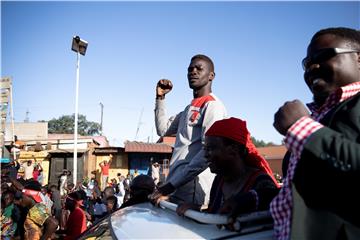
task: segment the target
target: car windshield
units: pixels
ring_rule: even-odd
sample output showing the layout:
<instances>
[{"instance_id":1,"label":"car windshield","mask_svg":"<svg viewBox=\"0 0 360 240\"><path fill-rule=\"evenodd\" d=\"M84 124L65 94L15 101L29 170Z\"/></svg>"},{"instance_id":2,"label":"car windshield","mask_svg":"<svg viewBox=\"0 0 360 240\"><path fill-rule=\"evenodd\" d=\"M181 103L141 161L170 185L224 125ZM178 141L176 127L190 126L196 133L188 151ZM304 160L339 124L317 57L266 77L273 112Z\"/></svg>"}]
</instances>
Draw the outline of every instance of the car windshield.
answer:
<instances>
[{"instance_id":1,"label":"car windshield","mask_svg":"<svg viewBox=\"0 0 360 240\"><path fill-rule=\"evenodd\" d=\"M77 239L81 240L97 240L95 239L109 240L116 239L114 235L113 237L111 230L110 217L106 217L102 219L97 223L96 223L91 227L82 235Z\"/></svg>"}]
</instances>

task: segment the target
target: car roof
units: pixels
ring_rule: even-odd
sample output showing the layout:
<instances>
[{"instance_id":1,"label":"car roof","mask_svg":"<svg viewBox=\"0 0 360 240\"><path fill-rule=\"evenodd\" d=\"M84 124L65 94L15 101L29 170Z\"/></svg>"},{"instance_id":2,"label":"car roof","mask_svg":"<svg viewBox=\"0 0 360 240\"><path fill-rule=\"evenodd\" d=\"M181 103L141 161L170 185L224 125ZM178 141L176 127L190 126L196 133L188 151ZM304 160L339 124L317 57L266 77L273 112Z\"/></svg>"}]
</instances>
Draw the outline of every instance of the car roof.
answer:
<instances>
[{"instance_id":1,"label":"car roof","mask_svg":"<svg viewBox=\"0 0 360 240\"><path fill-rule=\"evenodd\" d=\"M150 239L215 239L230 238L246 240L247 239L272 239L272 230L268 228L256 228L250 231L234 232L224 229L220 229L214 224L206 224L195 221L186 217L179 217L174 211L157 207L149 203L143 203L122 209L121 209L112 214L110 219L112 231L117 239L139 239L143 238Z\"/></svg>"}]
</instances>

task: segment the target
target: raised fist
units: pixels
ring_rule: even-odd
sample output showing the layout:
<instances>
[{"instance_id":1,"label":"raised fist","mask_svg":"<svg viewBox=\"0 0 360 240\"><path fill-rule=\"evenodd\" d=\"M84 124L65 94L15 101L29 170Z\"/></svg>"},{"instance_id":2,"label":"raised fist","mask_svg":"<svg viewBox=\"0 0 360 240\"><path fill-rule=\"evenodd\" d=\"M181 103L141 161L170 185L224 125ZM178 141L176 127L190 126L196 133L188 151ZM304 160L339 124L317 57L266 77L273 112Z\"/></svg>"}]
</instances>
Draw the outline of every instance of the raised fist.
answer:
<instances>
[{"instance_id":1,"label":"raised fist","mask_svg":"<svg viewBox=\"0 0 360 240\"><path fill-rule=\"evenodd\" d=\"M162 98L169 92L172 90L173 86L172 82L170 80L166 79L162 79L158 81L156 88L156 96Z\"/></svg>"}]
</instances>

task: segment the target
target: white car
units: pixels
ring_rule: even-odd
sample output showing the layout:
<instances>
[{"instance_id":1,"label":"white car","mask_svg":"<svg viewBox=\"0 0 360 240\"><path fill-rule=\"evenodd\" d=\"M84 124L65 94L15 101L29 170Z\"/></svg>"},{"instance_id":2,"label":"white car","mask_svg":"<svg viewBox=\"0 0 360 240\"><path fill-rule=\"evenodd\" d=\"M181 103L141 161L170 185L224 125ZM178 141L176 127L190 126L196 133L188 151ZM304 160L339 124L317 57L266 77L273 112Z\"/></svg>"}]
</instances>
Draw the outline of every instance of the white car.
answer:
<instances>
[{"instance_id":1,"label":"white car","mask_svg":"<svg viewBox=\"0 0 360 240\"><path fill-rule=\"evenodd\" d=\"M159 208L149 203L144 203L128 207L117 211L108 217L97 223L80 236L79 240L108 239L238 239L242 240L273 239L272 221L269 212L257 212L241 216L237 220L237 227L238 231L229 231L224 228L220 229L216 226L227 223L227 217L223 215L202 213L191 210L187 210L184 217L178 216L175 211L177 205L168 202L162 201Z\"/></svg>"}]
</instances>

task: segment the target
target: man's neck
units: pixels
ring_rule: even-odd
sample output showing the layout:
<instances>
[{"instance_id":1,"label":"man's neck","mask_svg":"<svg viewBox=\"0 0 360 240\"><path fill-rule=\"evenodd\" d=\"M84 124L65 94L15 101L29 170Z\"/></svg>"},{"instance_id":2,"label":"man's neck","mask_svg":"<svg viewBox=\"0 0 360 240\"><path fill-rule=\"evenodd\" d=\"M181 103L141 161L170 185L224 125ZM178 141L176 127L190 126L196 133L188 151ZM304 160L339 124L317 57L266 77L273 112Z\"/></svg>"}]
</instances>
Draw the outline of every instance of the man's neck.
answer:
<instances>
[{"instance_id":1,"label":"man's neck","mask_svg":"<svg viewBox=\"0 0 360 240\"><path fill-rule=\"evenodd\" d=\"M193 91L193 97L196 98L197 98L209 95L212 92L211 89L206 89L202 88L204 89L194 90Z\"/></svg>"}]
</instances>

